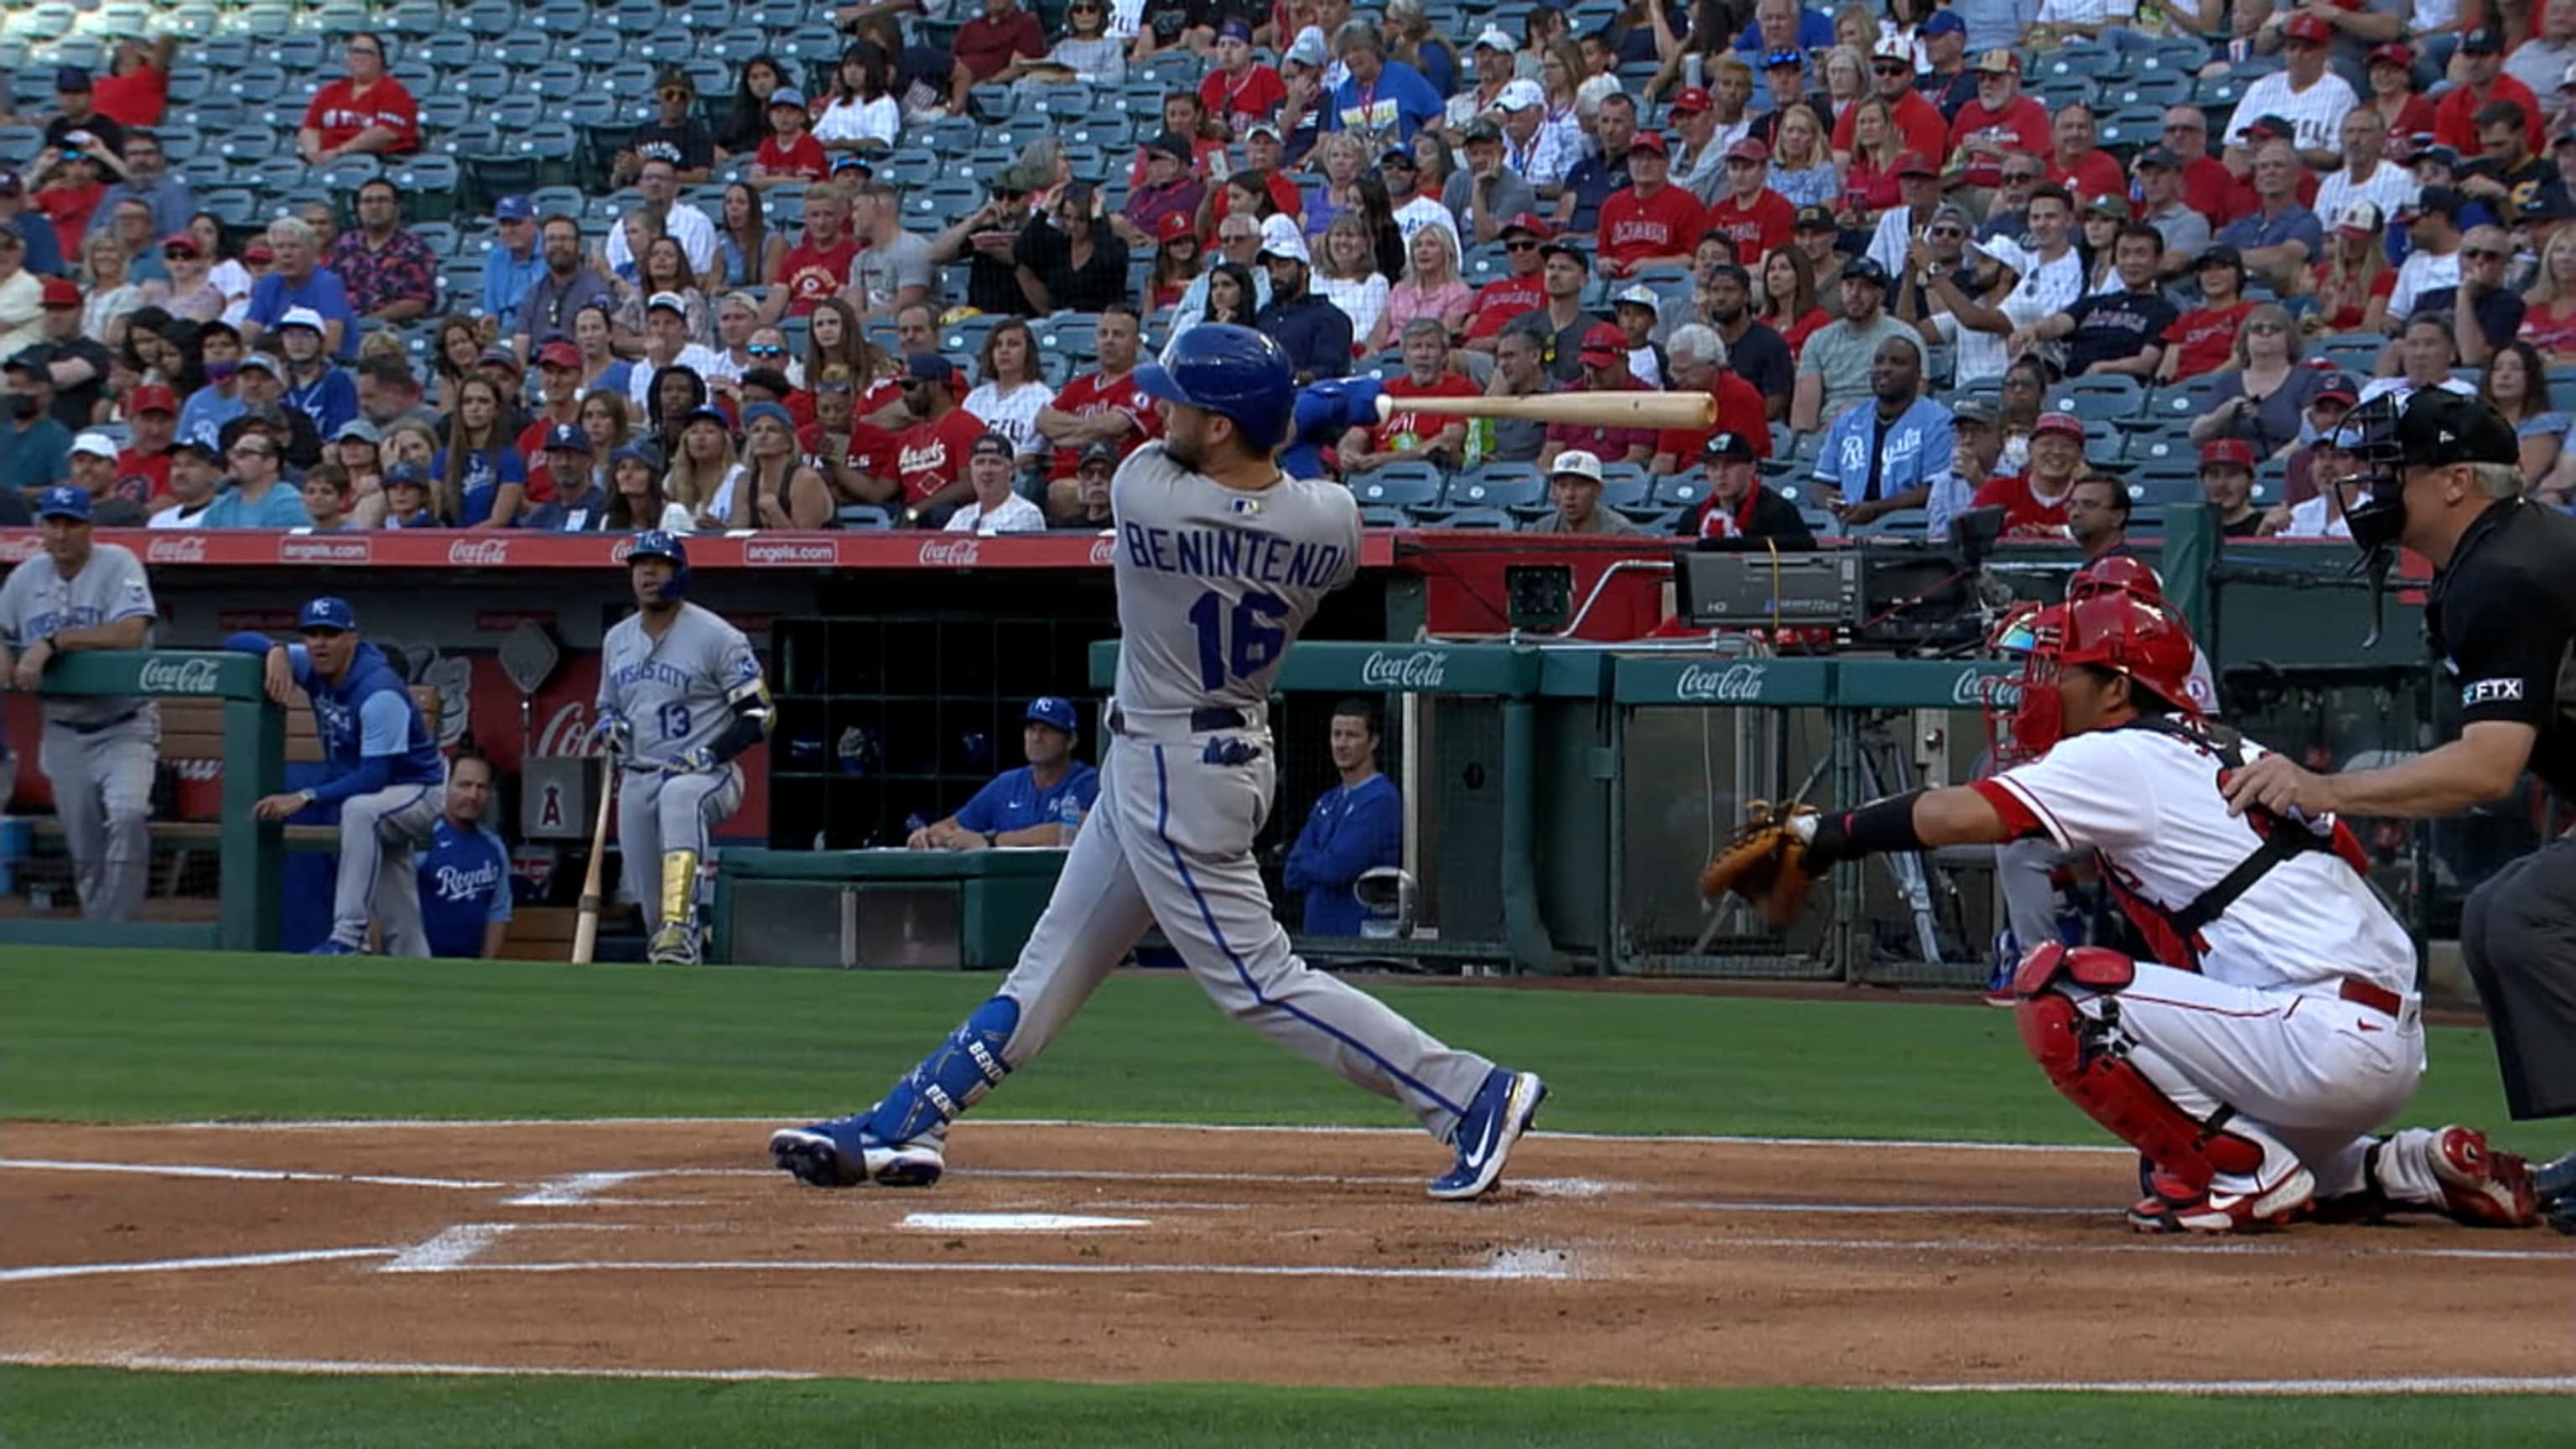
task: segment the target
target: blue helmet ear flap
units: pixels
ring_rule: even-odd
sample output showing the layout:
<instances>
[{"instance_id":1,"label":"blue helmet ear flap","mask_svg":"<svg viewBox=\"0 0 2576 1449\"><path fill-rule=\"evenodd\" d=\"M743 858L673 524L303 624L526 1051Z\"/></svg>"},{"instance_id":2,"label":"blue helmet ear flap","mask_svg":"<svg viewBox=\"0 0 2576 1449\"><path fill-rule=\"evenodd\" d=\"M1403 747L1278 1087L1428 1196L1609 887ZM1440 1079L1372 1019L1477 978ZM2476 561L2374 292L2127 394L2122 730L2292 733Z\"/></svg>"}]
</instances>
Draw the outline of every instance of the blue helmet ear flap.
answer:
<instances>
[{"instance_id":1,"label":"blue helmet ear flap","mask_svg":"<svg viewBox=\"0 0 2576 1449\"><path fill-rule=\"evenodd\" d=\"M685 547L677 536L667 531L655 529L638 534L627 555L628 565L643 559L660 558L673 566L673 575L662 591L662 598L674 600L685 597L690 579L690 569Z\"/></svg>"}]
</instances>

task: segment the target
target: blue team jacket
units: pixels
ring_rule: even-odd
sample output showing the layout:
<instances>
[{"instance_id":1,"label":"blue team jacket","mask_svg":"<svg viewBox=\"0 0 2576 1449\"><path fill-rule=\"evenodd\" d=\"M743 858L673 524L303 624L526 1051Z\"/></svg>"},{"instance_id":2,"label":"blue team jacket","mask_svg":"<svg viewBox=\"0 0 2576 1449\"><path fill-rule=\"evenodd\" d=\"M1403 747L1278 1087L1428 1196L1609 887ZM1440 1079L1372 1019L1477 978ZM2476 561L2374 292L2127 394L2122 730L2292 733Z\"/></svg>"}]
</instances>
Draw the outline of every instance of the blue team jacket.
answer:
<instances>
[{"instance_id":1,"label":"blue team jacket","mask_svg":"<svg viewBox=\"0 0 2576 1449\"><path fill-rule=\"evenodd\" d=\"M325 684L313 671L309 653L302 644L287 645L295 681L308 692L331 778L313 791L316 804L333 804L397 785L443 783L445 763L402 677L373 644L361 642L348 669L336 686ZM275 641L256 633L239 633L226 640L227 649L264 655Z\"/></svg>"},{"instance_id":2,"label":"blue team jacket","mask_svg":"<svg viewBox=\"0 0 2576 1449\"><path fill-rule=\"evenodd\" d=\"M1319 799L1287 858L1283 882L1288 889L1306 892L1303 932L1310 935L1359 936L1365 914L1352 889L1358 878L1370 869L1400 865L1402 828L1399 792L1388 777L1378 773L1354 787L1336 787Z\"/></svg>"}]
</instances>

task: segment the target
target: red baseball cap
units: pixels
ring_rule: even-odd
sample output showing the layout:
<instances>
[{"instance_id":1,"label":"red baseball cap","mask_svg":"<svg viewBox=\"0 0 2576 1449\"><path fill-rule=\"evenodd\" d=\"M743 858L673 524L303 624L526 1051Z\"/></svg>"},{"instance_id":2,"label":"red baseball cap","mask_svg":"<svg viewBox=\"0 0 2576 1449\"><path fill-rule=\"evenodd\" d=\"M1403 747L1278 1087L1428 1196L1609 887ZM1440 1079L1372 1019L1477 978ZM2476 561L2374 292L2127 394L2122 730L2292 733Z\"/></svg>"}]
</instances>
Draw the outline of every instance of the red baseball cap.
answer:
<instances>
[{"instance_id":1,"label":"red baseball cap","mask_svg":"<svg viewBox=\"0 0 2576 1449\"><path fill-rule=\"evenodd\" d=\"M1515 231L1523 232L1541 241L1550 239L1554 234L1551 225L1537 214L1525 212L1514 216L1501 227L1499 235L1506 236Z\"/></svg>"},{"instance_id":2,"label":"red baseball cap","mask_svg":"<svg viewBox=\"0 0 2576 1449\"><path fill-rule=\"evenodd\" d=\"M83 305L83 297L77 284L69 279L60 277L48 277L43 281L41 303L45 307L78 307Z\"/></svg>"},{"instance_id":3,"label":"red baseball cap","mask_svg":"<svg viewBox=\"0 0 2576 1449\"><path fill-rule=\"evenodd\" d=\"M2223 438L2204 444L2200 454L2200 467L2204 471L2213 466L2232 466L2254 471L2257 465L2256 454L2251 444L2241 439Z\"/></svg>"},{"instance_id":4,"label":"red baseball cap","mask_svg":"<svg viewBox=\"0 0 2576 1449\"><path fill-rule=\"evenodd\" d=\"M2087 435L2082 420L2071 414L2060 412L2048 412L2041 415L2033 426L2032 437L2055 434L2070 437L2081 443Z\"/></svg>"},{"instance_id":5,"label":"red baseball cap","mask_svg":"<svg viewBox=\"0 0 2576 1449\"><path fill-rule=\"evenodd\" d=\"M2375 47L2367 55L2367 65L2388 64L2411 70L2413 58L2410 48L2404 44L2392 42Z\"/></svg>"},{"instance_id":6,"label":"red baseball cap","mask_svg":"<svg viewBox=\"0 0 2576 1449\"><path fill-rule=\"evenodd\" d=\"M1155 233L1158 243L1166 243L1194 234L1195 225L1192 217L1186 212L1175 211L1166 215L1156 224Z\"/></svg>"},{"instance_id":7,"label":"red baseball cap","mask_svg":"<svg viewBox=\"0 0 2576 1449\"><path fill-rule=\"evenodd\" d=\"M1579 353L1579 360L1588 363L1597 361L1606 362L1626 356L1628 351L1627 337L1617 328L1605 322L1594 326L1584 334Z\"/></svg>"},{"instance_id":8,"label":"red baseball cap","mask_svg":"<svg viewBox=\"0 0 2576 1449\"><path fill-rule=\"evenodd\" d=\"M1757 162L1768 162L1772 156L1769 146L1757 136L1746 135L1730 145L1724 153L1724 159L1733 160L1739 159Z\"/></svg>"},{"instance_id":9,"label":"red baseball cap","mask_svg":"<svg viewBox=\"0 0 2576 1449\"><path fill-rule=\"evenodd\" d=\"M1669 156L1669 143L1660 130L1645 129L1637 132L1629 147L1630 155L1639 150L1650 150L1659 155Z\"/></svg>"},{"instance_id":10,"label":"red baseball cap","mask_svg":"<svg viewBox=\"0 0 2576 1449\"><path fill-rule=\"evenodd\" d=\"M1701 113L1711 109L1712 100L1708 91L1700 87L1684 87L1672 99L1668 110L1675 116Z\"/></svg>"},{"instance_id":11,"label":"red baseball cap","mask_svg":"<svg viewBox=\"0 0 2576 1449\"><path fill-rule=\"evenodd\" d=\"M2283 29L2286 41L2328 44L2335 36L2335 26L2320 17L2306 12L2292 16Z\"/></svg>"},{"instance_id":12,"label":"red baseball cap","mask_svg":"<svg viewBox=\"0 0 2576 1449\"><path fill-rule=\"evenodd\" d=\"M582 365L582 358L578 348L569 342L558 340L543 345L536 351L536 360L541 367L552 367L570 370L579 369Z\"/></svg>"},{"instance_id":13,"label":"red baseball cap","mask_svg":"<svg viewBox=\"0 0 2576 1449\"><path fill-rule=\"evenodd\" d=\"M1918 151L1905 151L1898 156L1893 168L1894 174L1901 178L1908 176L1927 176L1936 177L1941 174L1937 165Z\"/></svg>"},{"instance_id":14,"label":"red baseball cap","mask_svg":"<svg viewBox=\"0 0 2576 1449\"><path fill-rule=\"evenodd\" d=\"M125 407L130 416L150 412L158 412L175 415L180 409L174 391L166 386L148 383L136 386L128 395Z\"/></svg>"}]
</instances>

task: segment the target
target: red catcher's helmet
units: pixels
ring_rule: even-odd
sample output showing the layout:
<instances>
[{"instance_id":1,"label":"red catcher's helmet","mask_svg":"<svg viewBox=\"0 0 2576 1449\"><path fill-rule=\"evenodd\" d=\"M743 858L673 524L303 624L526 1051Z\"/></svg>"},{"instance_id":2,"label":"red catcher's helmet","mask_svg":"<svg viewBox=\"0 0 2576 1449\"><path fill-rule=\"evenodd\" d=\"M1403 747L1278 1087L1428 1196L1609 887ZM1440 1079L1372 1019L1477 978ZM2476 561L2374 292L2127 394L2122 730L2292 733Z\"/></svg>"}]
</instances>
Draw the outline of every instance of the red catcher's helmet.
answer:
<instances>
[{"instance_id":1,"label":"red catcher's helmet","mask_svg":"<svg viewBox=\"0 0 2576 1449\"><path fill-rule=\"evenodd\" d=\"M2020 676L1994 675L1980 680L1980 696L1993 766L1999 770L2040 757L2060 735L2055 658L2062 639L2067 606L2029 603L2017 606L1997 624L1986 642L2000 658L2019 658L2024 666Z\"/></svg>"},{"instance_id":2,"label":"red catcher's helmet","mask_svg":"<svg viewBox=\"0 0 2576 1449\"><path fill-rule=\"evenodd\" d=\"M2060 665L2091 665L2119 673L2173 707L2197 716L2189 685L2197 655L2195 643L2181 619L2165 607L2124 594L2101 594L2069 604L2063 641L2056 652Z\"/></svg>"},{"instance_id":3,"label":"red catcher's helmet","mask_svg":"<svg viewBox=\"0 0 2576 1449\"><path fill-rule=\"evenodd\" d=\"M2123 593L2153 605L2163 604L2160 580L2154 570L2135 557L2121 554L2107 554L2086 564L2072 575L2065 595L2069 603L2106 594Z\"/></svg>"}]
</instances>

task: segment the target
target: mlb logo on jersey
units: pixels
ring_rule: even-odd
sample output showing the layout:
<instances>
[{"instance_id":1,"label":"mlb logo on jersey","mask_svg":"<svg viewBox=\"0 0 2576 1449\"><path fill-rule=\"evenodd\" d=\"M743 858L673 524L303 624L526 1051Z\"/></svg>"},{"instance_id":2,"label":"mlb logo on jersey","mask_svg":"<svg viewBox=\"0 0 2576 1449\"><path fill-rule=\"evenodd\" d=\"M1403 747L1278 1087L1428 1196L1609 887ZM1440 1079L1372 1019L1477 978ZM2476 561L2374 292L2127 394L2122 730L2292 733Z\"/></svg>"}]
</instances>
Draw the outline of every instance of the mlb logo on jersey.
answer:
<instances>
[{"instance_id":1,"label":"mlb logo on jersey","mask_svg":"<svg viewBox=\"0 0 2576 1449\"><path fill-rule=\"evenodd\" d=\"M1258 515L1262 508L1261 502L1258 498L1244 497L1237 497L1229 500L1229 509L1237 515L1248 516Z\"/></svg>"}]
</instances>

